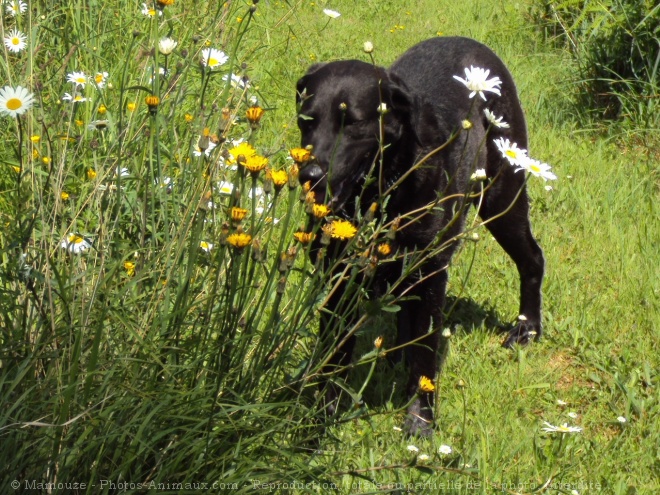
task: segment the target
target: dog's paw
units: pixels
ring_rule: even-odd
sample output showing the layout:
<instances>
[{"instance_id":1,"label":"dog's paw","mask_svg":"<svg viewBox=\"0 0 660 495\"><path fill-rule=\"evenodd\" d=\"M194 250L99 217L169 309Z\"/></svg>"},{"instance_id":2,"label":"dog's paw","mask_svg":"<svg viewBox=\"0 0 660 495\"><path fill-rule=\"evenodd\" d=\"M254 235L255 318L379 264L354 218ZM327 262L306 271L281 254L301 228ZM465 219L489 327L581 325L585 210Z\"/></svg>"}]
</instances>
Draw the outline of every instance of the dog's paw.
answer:
<instances>
[{"instance_id":1,"label":"dog's paw","mask_svg":"<svg viewBox=\"0 0 660 495\"><path fill-rule=\"evenodd\" d=\"M502 346L506 348L512 348L516 345L525 346L532 342L540 339L541 335L541 326L538 324L534 324L525 319L520 318L518 324L513 327L508 333L507 337L503 343Z\"/></svg>"},{"instance_id":2,"label":"dog's paw","mask_svg":"<svg viewBox=\"0 0 660 495\"><path fill-rule=\"evenodd\" d=\"M418 398L408 407L406 418L404 425L404 431L411 435L419 437L430 437L433 433L433 412L426 399Z\"/></svg>"}]
</instances>

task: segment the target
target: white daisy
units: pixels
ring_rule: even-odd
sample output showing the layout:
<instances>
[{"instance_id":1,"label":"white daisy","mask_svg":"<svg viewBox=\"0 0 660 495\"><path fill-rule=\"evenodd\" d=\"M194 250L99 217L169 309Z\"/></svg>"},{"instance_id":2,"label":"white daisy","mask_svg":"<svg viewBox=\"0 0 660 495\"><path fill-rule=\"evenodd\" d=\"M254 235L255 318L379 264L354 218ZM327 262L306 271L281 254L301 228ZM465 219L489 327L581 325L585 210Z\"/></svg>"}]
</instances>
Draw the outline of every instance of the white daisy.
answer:
<instances>
[{"instance_id":1,"label":"white daisy","mask_svg":"<svg viewBox=\"0 0 660 495\"><path fill-rule=\"evenodd\" d=\"M393 430L397 432L401 432L403 431L402 428L395 426L393 426Z\"/></svg>"},{"instance_id":2,"label":"white daisy","mask_svg":"<svg viewBox=\"0 0 660 495\"><path fill-rule=\"evenodd\" d=\"M341 16L342 15L338 12L334 10L329 9L325 8L327 9L323 9L323 13L331 18L335 19Z\"/></svg>"},{"instance_id":3,"label":"white daisy","mask_svg":"<svg viewBox=\"0 0 660 495\"><path fill-rule=\"evenodd\" d=\"M499 117L499 118L488 109L484 109L484 113L489 123L493 126L499 128L510 128L509 124L503 121L503 117Z\"/></svg>"},{"instance_id":4,"label":"white daisy","mask_svg":"<svg viewBox=\"0 0 660 495\"><path fill-rule=\"evenodd\" d=\"M214 48L207 48L202 50L201 55L202 55L201 60L202 65L212 70L217 68L224 64L228 61L229 57L222 51Z\"/></svg>"},{"instance_id":5,"label":"white daisy","mask_svg":"<svg viewBox=\"0 0 660 495\"><path fill-rule=\"evenodd\" d=\"M439 447L438 452L442 455L448 455L452 453L452 448L449 446L444 444Z\"/></svg>"},{"instance_id":6,"label":"white daisy","mask_svg":"<svg viewBox=\"0 0 660 495\"><path fill-rule=\"evenodd\" d=\"M107 72L97 72L94 77L89 79L99 88L99 89L104 87L106 83L108 76L109 76Z\"/></svg>"},{"instance_id":7,"label":"white daisy","mask_svg":"<svg viewBox=\"0 0 660 495\"><path fill-rule=\"evenodd\" d=\"M4 43L8 50L14 53L18 53L24 49L27 45L26 40L27 40L26 35L22 33L16 29L13 29L5 39L4 37Z\"/></svg>"},{"instance_id":8,"label":"white daisy","mask_svg":"<svg viewBox=\"0 0 660 495\"><path fill-rule=\"evenodd\" d=\"M88 79L84 72L72 72L67 75L67 82L70 82L76 85L76 87L81 86L79 87L84 88L86 83Z\"/></svg>"},{"instance_id":9,"label":"white daisy","mask_svg":"<svg viewBox=\"0 0 660 495\"><path fill-rule=\"evenodd\" d=\"M5 86L0 91L0 114L6 114L12 117L16 117L23 114L33 106L34 102L34 95L25 88L18 86L15 89L10 86Z\"/></svg>"},{"instance_id":10,"label":"white daisy","mask_svg":"<svg viewBox=\"0 0 660 495\"><path fill-rule=\"evenodd\" d=\"M560 399L557 399L557 404L560 406L566 406L567 404L567 402Z\"/></svg>"},{"instance_id":11,"label":"white daisy","mask_svg":"<svg viewBox=\"0 0 660 495\"><path fill-rule=\"evenodd\" d=\"M504 158L508 160L511 165L519 167L523 167L523 163L529 159L527 155L527 150L518 148L517 144L512 142L508 139L502 138L494 139L494 142Z\"/></svg>"},{"instance_id":12,"label":"white daisy","mask_svg":"<svg viewBox=\"0 0 660 495\"><path fill-rule=\"evenodd\" d=\"M227 195L231 195L233 191L233 186L232 182L220 181L218 185L218 192L221 194Z\"/></svg>"},{"instance_id":13,"label":"white daisy","mask_svg":"<svg viewBox=\"0 0 660 495\"><path fill-rule=\"evenodd\" d=\"M407 448L408 451L413 453L417 453L419 452L419 448L413 445L408 445Z\"/></svg>"},{"instance_id":14,"label":"white daisy","mask_svg":"<svg viewBox=\"0 0 660 495\"><path fill-rule=\"evenodd\" d=\"M425 454L420 454L418 457L418 461L423 462L427 461L430 459L429 455Z\"/></svg>"},{"instance_id":15,"label":"white daisy","mask_svg":"<svg viewBox=\"0 0 660 495\"><path fill-rule=\"evenodd\" d=\"M499 87L502 83L499 77L488 78L490 71L482 68L471 66L469 69L465 68L466 79L464 79L455 75L452 77L464 84L468 89L472 91L468 98L473 98L477 93L486 102L486 98L483 91L486 91L501 95Z\"/></svg>"},{"instance_id":16,"label":"white daisy","mask_svg":"<svg viewBox=\"0 0 660 495\"><path fill-rule=\"evenodd\" d=\"M551 167L547 164L535 159L527 157L529 158L523 160L519 167L522 167L518 170L524 170L529 172L536 177L540 177L547 181L548 180L556 180L557 178L555 174L551 172Z\"/></svg>"},{"instance_id":17,"label":"white daisy","mask_svg":"<svg viewBox=\"0 0 660 495\"><path fill-rule=\"evenodd\" d=\"M218 144L211 142L213 141L209 141L208 146L204 152L201 149L198 145L195 145L195 147L193 151L193 155L198 157L202 155L202 152L208 157L212 151L217 145Z\"/></svg>"},{"instance_id":18,"label":"white daisy","mask_svg":"<svg viewBox=\"0 0 660 495\"><path fill-rule=\"evenodd\" d=\"M155 179L154 181L154 185L159 186L163 189L164 189L168 192L171 192L174 184L171 178L167 176L166 176L159 179Z\"/></svg>"},{"instance_id":19,"label":"white daisy","mask_svg":"<svg viewBox=\"0 0 660 495\"><path fill-rule=\"evenodd\" d=\"M250 83L245 81L243 78L237 75L233 74L231 74L231 83L230 83L233 88L239 88L241 89L250 88ZM229 75L226 75L222 77L223 82L227 82L229 78Z\"/></svg>"},{"instance_id":20,"label":"white daisy","mask_svg":"<svg viewBox=\"0 0 660 495\"><path fill-rule=\"evenodd\" d=\"M162 77L167 77L168 75L168 71L163 67L159 67L158 72L159 76ZM150 84L151 82L152 84L155 79L155 73L151 67L152 73L150 80Z\"/></svg>"},{"instance_id":21,"label":"white daisy","mask_svg":"<svg viewBox=\"0 0 660 495\"><path fill-rule=\"evenodd\" d=\"M555 433L578 433L582 431L581 427L570 426L566 423L559 426L555 426L546 421L543 423L547 426L541 429L546 432Z\"/></svg>"},{"instance_id":22,"label":"white daisy","mask_svg":"<svg viewBox=\"0 0 660 495\"><path fill-rule=\"evenodd\" d=\"M6 12L13 17L17 17L19 15L24 13L27 9L27 4L19 0L8 0L6 8Z\"/></svg>"},{"instance_id":23,"label":"white daisy","mask_svg":"<svg viewBox=\"0 0 660 495\"><path fill-rule=\"evenodd\" d=\"M146 16L149 17L154 17L157 15L162 16L163 12L160 10L155 9L154 7L150 7L145 3L143 3L141 13Z\"/></svg>"},{"instance_id":24,"label":"white daisy","mask_svg":"<svg viewBox=\"0 0 660 495\"><path fill-rule=\"evenodd\" d=\"M207 253L210 252L213 247L213 244L205 241L200 241L200 248Z\"/></svg>"},{"instance_id":25,"label":"white daisy","mask_svg":"<svg viewBox=\"0 0 660 495\"><path fill-rule=\"evenodd\" d=\"M110 121L106 120L93 120L87 125L87 129L91 131L93 131L97 130L101 131L106 129Z\"/></svg>"},{"instance_id":26,"label":"white daisy","mask_svg":"<svg viewBox=\"0 0 660 495\"><path fill-rule=\"evenodd\" d=\"M573 419L576 419L578 416L578 414L574 412L569 412L568 411L567 416Z\"/></svg>"},{"instance_id":27,"label":"white daisy","mask_svg":"<svg viewBox=\"0 0 660 495\"><path fill-rule=\"evenodd\" d=\"M179 43L170 38L163 38L158 42L158 47L161 54L166 55L170 55Z\"/></svg>"},{"instance_id":28,"label":"white daisy","mask_svg":"<svg viewBox=\"0 0 660 495\"><path fill-rule=\"evenodd\" d=\"M627 419L624 417L623 416L619 416L618 418L617 416L617 421L622 424L627 422Z\"/></svg>"},{"instance_id":29,"label":"white daisy","mask_svg":"<svg viewBox=\"0 0 660 495\"><path fill-rule=\"evenodd\" d=\"M66 238L61 241L60 246L65 249L74 254L79 254L91 248L91 243L92 242L77 234L69 234Z\"/></svg>"},{"instance_id":30,"label":"white daisy","mask_svg":"<svg viewBox=\"0 0 660 495\"><path fill-rule=\"evenodd\" d=\"M475 170L475 172L471 175L470 179L472 182L476 182L485 181L487 178L486 170L482 168L480 169Z\"/></svg>"},{"instance_id":31,"label":"white daisy","mask_svg":"<svg viewBox=\"0 0 660 495\"><path fill-rule=\"evenodd\" d=\"M67 101L69 101L73 103L79 103L87 101L87 98L76 92L73 95L66 93L63 95L62 100Z\"/></svg>"}]
</instances>

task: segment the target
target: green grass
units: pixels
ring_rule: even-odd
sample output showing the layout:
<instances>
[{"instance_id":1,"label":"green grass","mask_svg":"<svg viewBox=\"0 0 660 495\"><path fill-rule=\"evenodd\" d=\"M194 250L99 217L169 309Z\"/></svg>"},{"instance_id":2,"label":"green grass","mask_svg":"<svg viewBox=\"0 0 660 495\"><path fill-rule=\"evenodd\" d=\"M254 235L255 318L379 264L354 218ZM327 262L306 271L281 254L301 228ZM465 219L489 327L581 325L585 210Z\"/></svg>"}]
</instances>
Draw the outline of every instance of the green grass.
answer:
<instances>
[{"instance_id":1,"label":"green grass","mask_svg":"<svg viewBox=\"0 0 660 495\"><path fill-rule=\"evenodd\" d=\"M30 1L29 15L2 18L4 34L16 26L30 36L27 51L0 56L0 83L39 88L38 105L19 120L1 117L0 166L0 327L0 440L3 446L0 491L9 492L12 481L88 483L79 493L104 493L145 491L162 482L164 492L179 492L173 483L219 483L217 491L274 491L302 493L402 493L408 488L419 493L570 493L653 494L660 488L660 398L658 391L660 324L660 182L657 147L644 141L616 141L578 129L571 104L576 69L568 53L545 44L527 14L528 2L423 1L407 8L396 1L260 2L251 20L248 2L196 2L193 10L177 0L158 26L140 15L141 2L77 2L51 9L48 2ZM465 243L451 270L450 301L458 300L448 322L455 331L442 375L438 378L437 433L428 440L410 439L395 429L403 423L405 369L379 359L371 376L373 340L383 333L385 349L394 344L392 315L380 311L359 331L360 343L348 385L354 392L364 387L361 405L322 432L311 419L319 415L315 383L321 355L314 333L325 273L313 270L299 245L292 268L280 267L280 255L295 245L290 236L304 220L298 190L283 188L272 211L256 214L249 179L190 154L205 126L218 133L224 128L223 107L235 111L239 121L226 136L247 139L278 168L287 168L286 150L297 145L294 85L310 63L346 58L369 59L361 50L364 40L374 42L376 62L387 65L416 42L437 35L469 35L490 45L512 69L528 119L531 155L551 164L558 178L549 192L541 182L530 181L533 226L546 257L543 342L513 352L501 348L502 330L516 318L518 282L515 267L485 230L477 243ZM180 43L167 65L180 80L166 79L157 118L149 115L143 102L154 62L150 49L168 33ZM261 258L221 246L227 207L237 202L250 210L244 226L265 248ZM196 63L206 41L231 55L228 65L253 83L245 95L214 76L206 83ZM112 88L84 90L91 100L73 111L59 99L73 88L64 78L72 70L109 71ZM73 257L58 246L65 233L89 234L95 249ZM256 132L242 118L252 95L267 110ZM582 426L580 434L553 435L542 432L543 422ZM87 130L102 101L108 107L106 132ZM242 197L220 195L212 186L219 180L233 180ZM217 208L197 208L209 190ZM210 255L198 249L201 239L216 244ZM322 15L324 6L343 13L337 20ZM411 444L430 457L424 462L406 448ZM173 187L161 187L153 180L172 176ZM129 177L114 179L117 167L130 169ZM101 185L125 192L102 195ZM452 446L451 455L439 454L440 445ZM125 268L126 261L136 263L134 277ZM125 104L135 101L139 108L131 114ZM213 156L232 147L221 143ZM39 134L37 146L26 138Z\"/></svg>"}]
</instances>

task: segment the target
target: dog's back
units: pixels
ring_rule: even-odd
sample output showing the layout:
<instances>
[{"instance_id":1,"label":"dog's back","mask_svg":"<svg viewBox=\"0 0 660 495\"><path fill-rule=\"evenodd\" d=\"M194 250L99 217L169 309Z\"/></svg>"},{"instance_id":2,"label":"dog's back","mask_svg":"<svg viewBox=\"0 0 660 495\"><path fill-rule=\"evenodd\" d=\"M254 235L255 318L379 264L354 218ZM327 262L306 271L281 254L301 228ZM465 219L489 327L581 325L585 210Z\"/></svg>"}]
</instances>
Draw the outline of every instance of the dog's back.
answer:
<instances>
[{"instance_id":1,"label":"dog's back","mask_svg":"<svg viewBox=\"0 0 660 495\"><path fill-rule=\"evenodd\" d=\"M487 46L472 39L461 37L437 37L422 42L412 47L393 63L388 71L403 81L412 93L426 100L422 103L432 106L435 114L446 119L460 120L466 118L471 105L476 106L471 113L475 116L477 110L483 116L482 108L487 108L505 120L511 127L507 134L514 134L514 140L519 146L527 148L527 133L524 115L517 97L517 90L511 74L496 54ZM473 66L489 70L491 75L501 78L501 95L485 102L480 99L468 99L465 93L454 89L458 83L452 76L463 76L464 69ZM496 129L492 129L491 137L495 137Z\"/></svg>"}]
</instances>

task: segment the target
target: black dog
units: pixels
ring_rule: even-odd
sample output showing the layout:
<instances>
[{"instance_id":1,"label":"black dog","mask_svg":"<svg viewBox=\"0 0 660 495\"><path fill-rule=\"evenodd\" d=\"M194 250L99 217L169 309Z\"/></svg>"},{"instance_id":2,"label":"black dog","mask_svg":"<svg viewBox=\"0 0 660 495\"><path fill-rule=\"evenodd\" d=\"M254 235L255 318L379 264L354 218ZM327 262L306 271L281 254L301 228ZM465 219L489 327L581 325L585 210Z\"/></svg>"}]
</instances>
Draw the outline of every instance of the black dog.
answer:
<instances>
[{"instance_id":1,"label":"black dog","mask_svg":"<svg viewBox=\"0 0 660 495\"><path fill-rule=\"evenodd\" d=\"M311 182L318 201L327 201L335 215L354 216L356 203L362 211L394 184L385 209L389 220L438 202L439 197L450 198L395 233L398 252L423 249L438 238L451 239L459 235L464 227L466 203L474 202L493 236L515 262L520 276L520 314L517 324L509 333L503 345L525 344L541 335L541 287L544 269L543 253L531 233L524 173L516 173L492 141L502 136L527 149L526 124L512 77L503 63L489 48L473 40L459 37L441 37L425 41L411 48L388 69L353 60L313 65L297 84L301 145L312 149L315 160L300 171L300 183ZM406 300L398 314L399 341L415 341L407 355L410 371L407 390L411 398L418 392L420 376L433 378L438 370L438 352L444 349L446 338L441 335L448 267L456 242L429 259L409 280ZM491 77L501 78L501 95L489 94L486 102L479 94L470 98L470 90L453 76L464 77L464 70L471 66L489 69ZM432 431L432 394L420 394L409 408L406 426L411 433L428 434ZM341 291L334 291L321 318L321 334L327 333L329 328L351 328L348 322L335 325L342 316ZM470 175L477 169L485 169L488 180L482 200L466 199L475 186ZM344 364L350 359L354 339L350 336L336 353L333 365ZM483 109L488 109L509 124L509 128L490 127ZM415 166L421 159L435 150L420 166ZM388 272L400 277L401 269ZM343 338L335 335L334 345Z\"/></svg>"}]
</instances>

